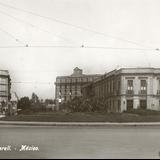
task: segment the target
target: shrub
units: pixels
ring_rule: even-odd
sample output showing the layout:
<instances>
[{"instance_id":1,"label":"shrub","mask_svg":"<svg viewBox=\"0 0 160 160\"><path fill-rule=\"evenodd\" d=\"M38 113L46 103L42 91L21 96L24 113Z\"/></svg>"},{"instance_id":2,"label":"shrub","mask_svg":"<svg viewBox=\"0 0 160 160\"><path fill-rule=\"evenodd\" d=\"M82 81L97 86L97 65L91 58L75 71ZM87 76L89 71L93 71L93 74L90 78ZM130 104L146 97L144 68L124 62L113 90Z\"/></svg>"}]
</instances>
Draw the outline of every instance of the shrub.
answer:
<instances>
[{"instance_id":1,"label":"shrub","mask_svg":"<svg viewBox=\"0 0 160 160\"><path fill-rule=\"evenodd\" d=\"M72 112L104 112L109 111L109 106L108 108L107 103L105 99L103 98L79 98L77 97L72 100L66 103L60 105L61 110L63 108L68 108L66 109Z\"/></svg>"}]
</instances>

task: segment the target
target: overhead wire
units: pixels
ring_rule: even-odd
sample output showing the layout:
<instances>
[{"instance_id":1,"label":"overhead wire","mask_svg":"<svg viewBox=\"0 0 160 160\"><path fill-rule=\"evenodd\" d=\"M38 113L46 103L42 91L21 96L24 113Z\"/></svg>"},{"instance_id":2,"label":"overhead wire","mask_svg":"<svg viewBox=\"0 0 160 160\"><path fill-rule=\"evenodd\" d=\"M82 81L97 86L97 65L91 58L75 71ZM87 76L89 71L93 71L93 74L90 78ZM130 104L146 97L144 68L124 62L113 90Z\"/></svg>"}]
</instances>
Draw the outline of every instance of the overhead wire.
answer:
<instances>
[{"instance_id":1,"label":"overhead wire","mask_svg":"<svg viewBox=\"0 0 160 160\"><path fill-rule=\"evenodd\" d=\"M0 14L2 14L11 18L20 23L22 23L28 25L33 28L35 28L50 35L52 34L54 36L64 40L65 41L66 41L73 44L74 42L73 41L62 36L56 34L52 32L42 28L34 24L27 22L26 21L16 17L5 12L0 10Z\"/></svg>"},{"instance_id":2,"label":"overhead wire","mask_svg":"<svg viewBox=\"0 0 160 160\"><path fill-rule=\"evenodd\" d=\"M16 42L21 44L24 45L24 42L23 42L18 38L14 36L14 35L9 32L5 30L0 27L0 31L4 33L10 37L12 39L16 41Z\"/></svg>"},{"instance_id":3,"label":"overhead wire","mask_svg":"<svg viewBox=\"0 0 160 160\"><path fill-rule=\"evenodd\" d=\"M38 81L32 82L28 82L18 81L14 81L11 83L16 84L34 84L47 85L45 84L51 85L55 83L53 82L36 82Z\"/></svg>"},{"instance_id":4,"label":"overhead wire","mask_svg":"<svg viewBox=\"0 0 160 160\"><path fill-rule=\"evenodd\" d=\"M53 18L46 16L30 11L23 9L13 6L0 2L0 5L5 7L8 8L23 12L29 14L40 17L41 18L49 20L53 22L61 23L62 24L73 27L74 28L76 28L84 31L91 32L95 34L101 35L107 37L108 37L119 40L120 41L126 42L132 44L143 47L145 47L147 46L138 42L133 41L121 38L122 37L115 36L101 32L94 30L90 28L88 28L81 26L73 24L72 24L68 22ZM146 48L151 48L149 47L148 47Z\"/></svg>"},{"instance_id":5,"label":"overhead wire","mask_svg":"<svg viewBox=\"0 0 160 160\"><path fill-rule=\"evenodd\" d=\"M87 46L83 45L81 46L77 46L61 45L30 45L26 44L28 45L10 46L12 45L8 46L10 45L2 46L0 44L0 48L3 49L12 49L16 48L14 49L19 48L54 48L69 49L96 49L111 50L135 50L139 51L137 50L142 51L160 51L158 48L156 49L135 48L122 48L118 47L120 48L114 47L98 46L89 46L85 45Z\"/></svg>"}]
</instances>

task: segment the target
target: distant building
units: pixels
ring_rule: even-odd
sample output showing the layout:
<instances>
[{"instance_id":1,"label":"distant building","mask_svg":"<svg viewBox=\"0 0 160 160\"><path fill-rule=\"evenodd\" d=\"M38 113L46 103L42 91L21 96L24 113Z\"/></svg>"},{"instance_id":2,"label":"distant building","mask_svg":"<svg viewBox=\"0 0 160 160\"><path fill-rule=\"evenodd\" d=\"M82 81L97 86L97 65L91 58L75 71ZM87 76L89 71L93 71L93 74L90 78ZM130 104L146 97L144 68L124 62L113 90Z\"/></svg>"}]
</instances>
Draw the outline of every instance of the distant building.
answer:
<instances>
[{"instance_id":1,"label":"distant building","mask_svg":"<svg viewBox=\"0 0 160 160\"><path fill-rule=\"evenodd\" d=\"M55 85L56 85L55 89L56 89L55 93L55 97L60 103L69 101L74 98L77 97L81 97L82 95L82 86L86 84L89 84L102 75L97 74L91 75L87 75L83 74L83 71L77 67L73 70L73 74L69 76L60 76L56 78L56 80Z\"/></svg>"},{"instance_id":2,"label":"distant building","mask_svg":"<svg viewBox=\"0 0 160 160\"><path fill-rule=\"evenodd\" d=\"M112 71L103 75L98 79L93 82L93 83L83 86L82 93L83 93L83 97L93 97L106 99L105 100L107 108L109 108L109 111L114 112L122 112L127 110L138 109L138 108L143 109L148 109L160 111L160 68L123 68L121 69Z\"/></svg>"},{"instance_id":3,"label":"distant building","mask_svg":"<svg viewBox=\"0 0 160 160\"><path fill-rule=\"evenodd\" d=\"M11 81L9 73L7 70L0 70L0 112L1 114L5 114L8 110L8 104L11 98L11 92L10 94L11 85Z\"/></svg>"}]
</instances>

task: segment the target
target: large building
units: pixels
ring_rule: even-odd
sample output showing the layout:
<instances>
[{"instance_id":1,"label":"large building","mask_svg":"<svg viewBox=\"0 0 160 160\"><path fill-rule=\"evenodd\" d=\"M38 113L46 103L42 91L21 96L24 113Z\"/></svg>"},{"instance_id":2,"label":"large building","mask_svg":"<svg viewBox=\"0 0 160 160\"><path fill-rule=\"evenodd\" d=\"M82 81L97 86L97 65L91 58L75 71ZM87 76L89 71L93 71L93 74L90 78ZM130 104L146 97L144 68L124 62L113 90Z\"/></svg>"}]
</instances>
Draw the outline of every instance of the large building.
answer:
<instances>
[{"instance_id":1,"label":"large building","mask_svg":"<svg viewBox=\"0 0 160 160\"><path fill-rule=\"evenodd\" d=\"M105 99L106 105L111 112L122 112L127 110L138 109L138 108L143 109L160 110L160 68L122 68L118 70L114 70L110 72L105 74L91 84L85 85L82 90L83 96L86 97L92 97L101 98Z\"/></svg>"},{"instance_id":2,"label":"large building","mask_svg":"<svg viewBox=\"0 0 160 160\"><path fill-rule=\"evenodd\" d=\"M6 111L8 108L8 102L10 101L11 97L10 88L11 90L11 81L9 73L7 70L0 70L0 113L6 112Z\"/></svg>"},{"instance_id":3,"label":"large building","mask_svg":"<svg viewBox=\"0 0 160 160\"><path fill-rule=\"evenodd\" d=\"M55 86L56 84L55 90L56 88L55 94L55 98L60 102L65 102L69 101L74 98L77 97L81 97L82 95L82 86L86 84L89 84L95 80L102 75L97 74L93 75L89 75L83 74L83 71L77 67L73 70L73 74L68 76L60 76L56 78Z\"/></svg>"}]
</instances>

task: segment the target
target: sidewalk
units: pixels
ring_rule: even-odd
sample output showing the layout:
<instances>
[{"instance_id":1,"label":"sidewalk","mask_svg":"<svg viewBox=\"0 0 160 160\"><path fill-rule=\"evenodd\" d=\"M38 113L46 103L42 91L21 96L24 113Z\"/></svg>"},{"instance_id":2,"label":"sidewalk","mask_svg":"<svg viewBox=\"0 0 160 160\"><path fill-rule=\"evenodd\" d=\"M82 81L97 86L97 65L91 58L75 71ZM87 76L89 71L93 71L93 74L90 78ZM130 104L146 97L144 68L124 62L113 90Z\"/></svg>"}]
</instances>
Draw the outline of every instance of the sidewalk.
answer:
<instances>
[{"instance_id":1,"label":"sidewalk","mask_svg":"<svg viewBox=\"0 0 160 160\"><path fill-rule=\"evenodd\" d=\"M111 127L118 126L130 126L134 127L139 126L160 126L160 122L141 122L125 123L118 123L102 122L30 122L14 121L0 121L0 125L9 125L26 126L98 126L96 127L101 126L105 126L103 127L108 126L108 127L111 126Z\"/></svg>"}]
</instances>

